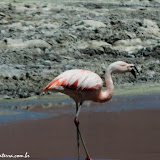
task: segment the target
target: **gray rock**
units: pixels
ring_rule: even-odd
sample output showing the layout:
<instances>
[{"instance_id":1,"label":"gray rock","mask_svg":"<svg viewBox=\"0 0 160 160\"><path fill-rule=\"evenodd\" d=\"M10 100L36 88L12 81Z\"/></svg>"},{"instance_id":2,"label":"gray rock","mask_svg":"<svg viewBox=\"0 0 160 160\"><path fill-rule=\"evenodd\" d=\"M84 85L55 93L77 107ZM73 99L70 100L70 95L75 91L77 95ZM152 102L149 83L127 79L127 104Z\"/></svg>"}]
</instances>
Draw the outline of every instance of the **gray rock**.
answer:
<instances>
[{"instance_id":1,"label":"gray rock","mask_svg":"<svg viewBox=\"0 0 160 160\"><path fill-rule=\"evenodd\" d=\"M9 95L5 95L4 94L3 99L11 99L13 97L7 96Z\"/></svg>"}]
</instances>

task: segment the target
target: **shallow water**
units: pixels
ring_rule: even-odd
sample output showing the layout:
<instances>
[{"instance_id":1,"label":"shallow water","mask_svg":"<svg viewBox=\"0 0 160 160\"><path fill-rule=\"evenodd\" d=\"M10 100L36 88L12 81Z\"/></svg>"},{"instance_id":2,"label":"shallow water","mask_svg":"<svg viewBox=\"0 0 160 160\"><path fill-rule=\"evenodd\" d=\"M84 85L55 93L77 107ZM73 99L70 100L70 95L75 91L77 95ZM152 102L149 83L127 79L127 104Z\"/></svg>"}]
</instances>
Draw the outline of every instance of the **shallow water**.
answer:
<instances>
[{"instance_id":1,"label":"shallow water","mask_svg":"<svg viewBox=\"0 0 160 160\"><path fill-rule=\"evenodd\" d=\"M34 99L22 100L12 101L0 102L0 107L12 107L19 106L17 107L21 106L34 105L40 104L55 103L63 102L68 103L72 102L72 100L70 99L57 100L45 98L41 98L43 99Z\"/></svg>"},{"instance_id":2,"label":"shallow water","mask_svg":"<svg viewBox=\"0 0 160 160\"><path fill-rule=\"evenodd\" d=\"M116 97L114 98L110 101L104 104L98 105L98 107L96 106L92 107L92 111L97 112L113 112L129 110L142 109L160 109L160 95L141 95L137 96L133 96L121 97Z\"/></svg>"},{"instance_id":3,"label":"shallow water","mask_svg":"<svg viewBox=\"0 0 160 160\"><path fill-rule=\"evenodd\" d=\"M105 103L92 103L91 105L87 106L86 107L85 102L82 107L81 112L116 112L128 110L146 109L160 109L160 95L156 94L154 95L147 95L129 96L120 96L114 97L109 101ZM59 113L64 114L74 114L75 112L76 111L72 108L68 106L69 107L63 107L59 109Z\"/></svg>"},{"instance_id":4,"label":"shallow water","mask_svg":"<svg viewBox=\"0 0 160 160\"><path fill-rule=\"evenodd\" d=\"M91 155L94 160L107 160L130 159L150 160L154 158L158 160L160 159L159 149L160 145L159 132L160 134L160 95L158 94L153 95L127 96L119 97L114 96L112 100L103 104L96 103L92 103L88 107L84 102L80 115L83 136L87 144L87 146ZM23 121L18 120L18 123L10 123L5 126L1 125L0 140L3 147L3 152L7 154L9 150L12 153L24 153L27 151L33 159L37 157L42 158L39 160L76 160L77 153L76 136L74 125L72 121L75 113L75 107L70 105L58 107L54 107L54 103L52 107L46 109L39 107L31 110L43 112L56 113L55 117L39 119L36 112L34 117L39 120ZM0 113L0 117L13 117L12 122L15 116L24 112L23 111L13 110L9 112L11 107L7 107ZM81 160L85 160L85 153L81 152ZM24 111L25 113L30 115L32 112L28 111ZM31 119L31 117L27 117L26 119ZM44 157L54 157L52 158L46 158ZM74 158L67 158L69 157L76 157Z\"/></svg>"},{"instance_id":5,"label":"shallow water","mask_svg":"<svg viewBox=\"0 0 160 160\"><path fill-rule=\"evenodd\" d=\"M53 116L55 116L55 114L43 113L34 112L23 110L15 110L7 108L8 109L2 108L0 108L0 122L2 123L6 123L15 121L19 120L32 119L36 119L48 117Z\"/></svg>"},{"instance_id":6,"label":"shallow water","mask_svg":"<svg viewBox=\"0 0 160 160\"><path fill-rule=\"evenodd\" d=\"M103 104L95 103L94 103L89 106L85 106L85 102L81 110L81 112L115 112L127 110L144 109L160 109L160 95L156 94L154 95L148 95L128 96L124 96L122 97L118 96L113 97L110 101ZM68 103L68 104L73 101L70 99L57 100L47 99L34 99L30 100L19 101L9 102L0 102L0 121L1 123L12 122L16 120L35 119L44 118L52 116L57 116L57 114L50 113L36 112L23 110L11 109L12 107L17 106L33 105L49 103L62 102ZM58 110L62 114L71 114L75 113L75 110L71 107L63 107ZM53 109L54 111L54 106Z\"/></svg>"}]
</instances>

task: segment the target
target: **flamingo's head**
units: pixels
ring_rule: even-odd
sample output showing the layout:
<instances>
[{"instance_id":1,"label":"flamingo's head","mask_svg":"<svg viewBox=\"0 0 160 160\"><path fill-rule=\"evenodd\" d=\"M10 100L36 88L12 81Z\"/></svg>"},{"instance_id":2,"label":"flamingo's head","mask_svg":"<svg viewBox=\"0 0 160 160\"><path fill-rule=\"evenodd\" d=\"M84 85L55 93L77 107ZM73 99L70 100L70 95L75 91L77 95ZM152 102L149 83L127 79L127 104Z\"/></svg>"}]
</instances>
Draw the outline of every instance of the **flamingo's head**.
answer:
<instances>
[{"instance_id":1,"label":"flamingo's head","mask_svg":"<svg viewBox=\"0 0 160 160\"><path fill-rule=\"evenodd\" d=\"M117 61L109 65L108 69L112 72L123 73L127 72L131 72L136 79L136 72L138 72L138 71L135 65L133 64L129 64L125 62L121 61Z\"/></svg>"}]
</instances>

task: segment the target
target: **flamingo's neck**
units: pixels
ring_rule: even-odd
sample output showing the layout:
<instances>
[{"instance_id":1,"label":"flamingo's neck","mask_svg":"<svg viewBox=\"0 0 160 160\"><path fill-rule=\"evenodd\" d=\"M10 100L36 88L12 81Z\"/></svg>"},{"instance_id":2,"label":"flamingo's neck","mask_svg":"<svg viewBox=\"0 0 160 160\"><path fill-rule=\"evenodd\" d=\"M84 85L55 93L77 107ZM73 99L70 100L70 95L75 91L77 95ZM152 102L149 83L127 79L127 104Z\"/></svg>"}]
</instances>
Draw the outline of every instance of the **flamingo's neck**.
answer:
<instances>
[{"instance_id":1,"label":"flamingo's neck","mask_svg":"<svg viewBox=\"0 0 160 160\"><path fill-rule=\"evenodd\" d=\"M112 72L112 68L108 67L105 74L106 88L107 89L103 92L102 90L99 96L99 100L100 102L104 102L110 100L112 98L114 91L114 87L112 77L111 78Z\"/></svg>"}]
</instances>

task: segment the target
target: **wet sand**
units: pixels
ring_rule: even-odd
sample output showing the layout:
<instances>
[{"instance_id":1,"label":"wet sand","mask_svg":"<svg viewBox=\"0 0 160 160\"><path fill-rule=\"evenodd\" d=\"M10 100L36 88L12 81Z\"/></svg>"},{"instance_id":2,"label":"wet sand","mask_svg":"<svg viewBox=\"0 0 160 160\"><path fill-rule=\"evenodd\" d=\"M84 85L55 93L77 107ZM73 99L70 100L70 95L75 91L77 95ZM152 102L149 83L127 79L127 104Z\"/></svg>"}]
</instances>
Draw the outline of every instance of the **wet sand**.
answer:
<instances>
[{"instance_id":1,"label":"wet sand","mask_svg":"<svg viewBox=\"0 0 160 160\"><path fill-rule=\"evenodd\" d=\"M80 126L87 146L92 158L107 159L134 160L159 160L160 158L160 109L140 109L138 110L132 110L113 112L82 112L80 115ZM69 114L62 114L56 117L52 117L43 119L35 120L26 120L9 123L9 124L0 126L0 152L8 154L23 154L27 152L30 155L31 159L60 158L77 158L76 130L73 122L74 116L73 112ZM82 158L85 158L85 154L81 147L81 154Z\"/></svg>"}]
</instances>

